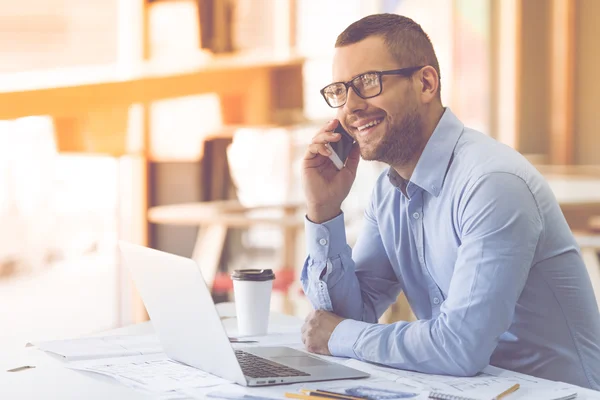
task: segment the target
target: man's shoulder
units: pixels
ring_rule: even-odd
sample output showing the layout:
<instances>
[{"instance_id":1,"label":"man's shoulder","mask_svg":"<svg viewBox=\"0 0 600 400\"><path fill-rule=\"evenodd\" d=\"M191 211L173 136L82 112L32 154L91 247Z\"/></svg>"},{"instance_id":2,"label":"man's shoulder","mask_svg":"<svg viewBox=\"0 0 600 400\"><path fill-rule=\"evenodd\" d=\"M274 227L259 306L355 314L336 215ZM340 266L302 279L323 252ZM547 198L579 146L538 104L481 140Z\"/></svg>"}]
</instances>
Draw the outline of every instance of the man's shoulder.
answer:
<instances>
[{"instance_id":1,"label":"man's shoulder","mask_svg":"<svg viewBox=\"0 0 600 400\"><path fill-rule=\"evenodd\" d=\"M539 179L539 174L533 165L521 154L509 146L473 129L466 128L454 151L452 162L448 170L448 178L464 185L475 182L490 174L506 174L513 175L528 183L532 180Z\"/></svg>"}]
</instances>

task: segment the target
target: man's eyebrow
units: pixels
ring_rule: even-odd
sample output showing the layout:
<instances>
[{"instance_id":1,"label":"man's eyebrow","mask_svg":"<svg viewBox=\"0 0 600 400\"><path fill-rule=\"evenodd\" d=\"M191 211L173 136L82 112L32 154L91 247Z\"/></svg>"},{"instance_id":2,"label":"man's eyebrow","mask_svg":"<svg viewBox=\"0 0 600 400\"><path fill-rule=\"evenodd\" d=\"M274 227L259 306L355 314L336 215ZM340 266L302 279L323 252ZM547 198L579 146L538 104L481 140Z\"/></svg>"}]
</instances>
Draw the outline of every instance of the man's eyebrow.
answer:
<instances>
[{"instance_id":1,"label":"man's eyebrow","mask_svg":"<svg viewBox=\"0 0 600 400\"><path fill-rule=\"evenodd\" d=\"M332 83L347 82L348 82L366 73L380 71L380 69L368 69L351 77L350 79L346 80L333 80Z\"/></svg>"}]
</instances>

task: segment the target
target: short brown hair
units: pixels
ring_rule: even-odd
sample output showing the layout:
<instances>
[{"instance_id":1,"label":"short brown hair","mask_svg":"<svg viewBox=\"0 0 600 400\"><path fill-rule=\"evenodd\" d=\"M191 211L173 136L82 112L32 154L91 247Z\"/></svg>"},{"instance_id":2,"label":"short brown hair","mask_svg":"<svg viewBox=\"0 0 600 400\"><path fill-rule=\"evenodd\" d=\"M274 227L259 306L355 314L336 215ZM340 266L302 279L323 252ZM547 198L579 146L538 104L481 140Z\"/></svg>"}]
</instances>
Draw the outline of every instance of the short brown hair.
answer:
<instances>
[{"instance_id":1,"label":"short brown hair","mask_svg":"<svg viewBox=\"0 0 600 400\"><path fill-rule=\"evenodd\" d=\"M349 25L337 38L335 47L341 47L359 42L371 36L379 36L383 38L391 54L401 63L400 67L409 67L423 65L430 65L435 69L440 80L438 87L438 97L440 97L441 87L441 76L438 61L433 46L429 37L415 21L407 17L395 14L384 13L367 16Z\"/></svg>"}]
</instances>

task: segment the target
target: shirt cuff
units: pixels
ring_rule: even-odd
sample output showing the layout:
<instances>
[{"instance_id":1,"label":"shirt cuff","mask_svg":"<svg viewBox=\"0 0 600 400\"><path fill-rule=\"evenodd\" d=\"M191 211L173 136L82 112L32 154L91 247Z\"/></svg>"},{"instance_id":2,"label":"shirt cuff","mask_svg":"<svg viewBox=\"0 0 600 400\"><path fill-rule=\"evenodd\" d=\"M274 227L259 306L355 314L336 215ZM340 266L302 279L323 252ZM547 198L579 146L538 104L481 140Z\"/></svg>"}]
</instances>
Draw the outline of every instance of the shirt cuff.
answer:
<instances>
[{"instance_id":1,"label":"shirt cuff","mask_svg":"<svg viewBox=\"0 0 600 400\"><path fill-rule=\"evenodd\" d=\"M305 226L306 244L309 257L315 261L325 261L337 255L341 254L347 245L346 239L344 219L344 214L342 213L332 219L321 224L315 224L305 217Z\"/></svg>"},{"instance_id":2,"label":"shirt cuff","mask_svg":"<svg viewBox=\"0 0 600 400\"><path fill-rule=\"evenodd\" d=\"M329 351L333 356L353 358L358 358L354 350L355 345L359 337L366 328L372 325L372 324L365 322L349 319L345 319L335 328L328 342Z\"/></svg>"}]
</instances>

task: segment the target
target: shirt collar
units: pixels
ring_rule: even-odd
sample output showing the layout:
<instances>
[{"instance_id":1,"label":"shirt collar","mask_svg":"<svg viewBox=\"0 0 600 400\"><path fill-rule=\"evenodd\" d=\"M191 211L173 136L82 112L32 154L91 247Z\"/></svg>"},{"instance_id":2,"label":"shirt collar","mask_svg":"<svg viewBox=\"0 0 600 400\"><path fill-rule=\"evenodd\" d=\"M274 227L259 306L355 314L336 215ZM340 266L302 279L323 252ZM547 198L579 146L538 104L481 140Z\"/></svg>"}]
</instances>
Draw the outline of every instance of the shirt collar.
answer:
<instances>
[{"instance_id":1,"label":"shirt collar","mask_svg":"<svg viewBox=\"0 0 600 400\"><path fill-rule=\"evenodd\" d=\"M440 192L444 182L456 144L464 129L464 125L452 112L449 108L446 108L432 135L428 141L418 161L414 171L409 182L418 186L424 190L437 197ZM404 184L404 179L390 166L388 173L388 177L393 186L400 187Z\"/></svg>"}]
</instances>

